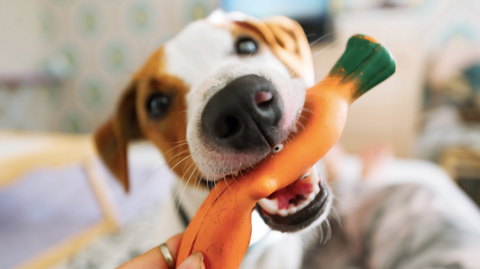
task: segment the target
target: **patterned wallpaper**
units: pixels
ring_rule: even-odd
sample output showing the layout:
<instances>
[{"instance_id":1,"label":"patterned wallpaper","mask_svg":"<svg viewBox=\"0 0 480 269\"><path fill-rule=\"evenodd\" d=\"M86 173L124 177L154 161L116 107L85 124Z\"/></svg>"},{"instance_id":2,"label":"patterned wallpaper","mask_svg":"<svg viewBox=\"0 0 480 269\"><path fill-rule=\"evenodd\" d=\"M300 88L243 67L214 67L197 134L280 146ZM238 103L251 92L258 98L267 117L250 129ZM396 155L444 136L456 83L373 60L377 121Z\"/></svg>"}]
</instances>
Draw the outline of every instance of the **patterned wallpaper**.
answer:
<instances>
[{"instance_id":1,"label":"patterned wallpaper","mask_svg":"<svg viewBox=\"0 0 480 269\"><path fill-rule=\"evenodd\" d=\"M92 131L109 116L113 109L118 95L127 83L131 75L145 60L153 50L180 30L189 22L207 16L216 6L216 0L41 0L38 20L42 41L44 45L41 68L64 78L61 84L56 86L6 88L0 86L0 129L19 129L81 133Z\"/></svg>"},{"instance_id":2,"label":"patterned wallpaper","mask_svg":"<svg viewBox=\"0 0 480 269\"><path fill-rule=\"evenodd\" d=\"M179 31L189 22L206 16L217 7L218 0L39 0L38 23L43 44L41 68L64 78L60 85L54 86L8 88L0 85L0 129L17 129L82 133L92 131L108 117L112 112L118 96L135 70L141 65L152 51ZM427 30L424 42L432 49L460 36L472 40L480 40L480 2L476 0L403 0L397 2L410 2L417 9L411 15L423 17ZM379 2L375 0L331 0L331 4L341 2L343 8L349 6L355 7L352 3Z\"/></svg>"}]
</instances>

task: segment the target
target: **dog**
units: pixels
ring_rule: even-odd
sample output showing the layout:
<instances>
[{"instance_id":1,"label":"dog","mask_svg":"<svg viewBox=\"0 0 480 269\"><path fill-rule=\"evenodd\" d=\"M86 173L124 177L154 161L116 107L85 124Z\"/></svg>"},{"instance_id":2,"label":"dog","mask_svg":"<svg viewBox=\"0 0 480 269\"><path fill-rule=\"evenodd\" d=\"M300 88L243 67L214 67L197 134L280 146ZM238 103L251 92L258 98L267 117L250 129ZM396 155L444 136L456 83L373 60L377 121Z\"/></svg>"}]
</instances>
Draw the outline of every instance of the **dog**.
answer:
<instances>
[{"instance_id":1,"label":"dog","mask_svg":"<svg viewBox=\"0 0 480 269\"><path fill-rule=\"evenodd\" d=\"M129 186L127 159L127 144L134 140L148 139L160 150L171 169L181 178L181 187L189 193L176 201L185 224L193 217L201 202L190 197L205 197L216 182L232 175L236 176L253 168L281 144L285 143L301 126L297 123L303 111L306 89L314 85L313 66L309 44L301 27L297 22L282 16L262 20L237 12L226 13L218 10L205 19L191 23L175 37L156 50L134 77L120 98L118 107L112 118L99 128L95 135L95 143L101 157L108 168L119 180L128 192ZM291 233L306 231L317 226L328 216L332 202L331 196L322 206L322 215L309 209L319 200L314 198L321 192L329 192L328 187L316 180L307 191L299 193L290 186L260 201L255 214L272 219L268 224L274 230ZM262 235L262 239L264 247L248 253L241 268L299 268L301 261L302 244L298 235L282 237L282 244L273 244ZM258 225L254 224L254 235Z\"/></svg>"}]
</instances>

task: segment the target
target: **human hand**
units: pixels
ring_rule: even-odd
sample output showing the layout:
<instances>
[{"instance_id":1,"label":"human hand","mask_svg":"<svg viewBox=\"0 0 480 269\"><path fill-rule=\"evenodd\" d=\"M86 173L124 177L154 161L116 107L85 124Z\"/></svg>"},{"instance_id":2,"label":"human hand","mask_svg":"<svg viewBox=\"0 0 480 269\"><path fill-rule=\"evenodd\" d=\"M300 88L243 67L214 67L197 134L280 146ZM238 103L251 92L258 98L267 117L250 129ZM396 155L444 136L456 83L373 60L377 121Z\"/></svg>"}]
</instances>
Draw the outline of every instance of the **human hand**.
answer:
<instances>
[{"instance_id":1,"label":"human hand","mask_svg":"<svg viewBox=\"0 0 480 269\"><path fill-rule=\"evenodd\" d=\"M163 255L159 247L156 247L141 255L136 257L117 268L118 269L170 269L167 264ZM199 252L194 252L182 263L178 269L205 269L205 266L203 262L203 255ZM173 259L175 261L183 234L179 234L174 236L167 240L165 244L166 244Z\"/></svg>"}]
</instances>

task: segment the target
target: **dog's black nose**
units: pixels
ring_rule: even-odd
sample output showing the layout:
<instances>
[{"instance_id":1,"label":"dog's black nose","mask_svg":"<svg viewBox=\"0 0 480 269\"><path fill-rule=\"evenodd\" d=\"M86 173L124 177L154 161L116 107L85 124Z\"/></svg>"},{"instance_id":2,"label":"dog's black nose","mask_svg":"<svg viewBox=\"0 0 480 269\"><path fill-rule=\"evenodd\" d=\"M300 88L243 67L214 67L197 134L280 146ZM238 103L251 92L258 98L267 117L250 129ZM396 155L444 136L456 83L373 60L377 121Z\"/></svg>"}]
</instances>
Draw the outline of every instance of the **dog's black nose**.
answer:
<instances>
[{"instance_id":1,"label":"dog's black nose","mask_svg":"<svg viewBox=\"0 0 480 269\"><path fill-rule=\"evenodd\" d=\"M248 151L258 149L258 147L270 147L280 142L279 137L278 125L282 115L282 104L277 92L271 82L264 78L256 75L247 75L238 78L230 82L210 99L205 108L202 115L202 127L206 135L219 146L242 151Z\"/></svg>"}]
</instances>

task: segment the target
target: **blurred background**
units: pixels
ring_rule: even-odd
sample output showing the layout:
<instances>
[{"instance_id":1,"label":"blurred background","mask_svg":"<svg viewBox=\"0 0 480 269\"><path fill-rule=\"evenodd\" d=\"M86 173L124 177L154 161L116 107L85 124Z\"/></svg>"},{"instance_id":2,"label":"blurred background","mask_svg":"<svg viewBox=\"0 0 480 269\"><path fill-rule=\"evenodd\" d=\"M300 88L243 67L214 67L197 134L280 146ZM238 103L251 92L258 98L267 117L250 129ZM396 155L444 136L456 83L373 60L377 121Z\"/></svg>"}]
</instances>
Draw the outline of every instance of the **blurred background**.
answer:
<instances>
[{"instance_id":1,"label":"blurred background","mask_svg":"<svg viewBox=\"0 0 480 269\"><path fill-rule=\"evenodd\" d=\"M120 94L132 75L154 50L177 33L190 22L207 16L216 8L241 11L259 17L282 14L300 21L311 43L317 82L324 77L343 51L347 40L352 34L361 33L373 36L388 47L397 61L397 74L353 104L341 142L349 153L357 153L367 145L380 141L392 143L397 157L426 159L438 163L478 203L480 203L480 0L235 0L36 0L0 0L0 135L0 169L5 173L7 166L1 166L1 161L12 155L7 150L29 150L37 145L16 141L16 134L32 131L46 133L85 134L93 131L110 116ZM45 250L66 240L71 233L82 230L80 226L13 258L2 264L2 252L11 248L11 244L2 244L2 236L12 235L16 231L6 220L10 213L22 219L8 204L7 196L22 194L28 196L11 178L2 183L2 175L0 170L0 269L36 264L24 262L40 257ZM54 257L43 264L52 264L60 257ZM95 223L98 213L85 226ZM118 190L117 199L126 199ZM125 220L134 213L125 213Z\"/></svg>"}]
</instances>

